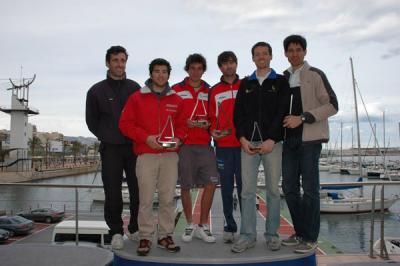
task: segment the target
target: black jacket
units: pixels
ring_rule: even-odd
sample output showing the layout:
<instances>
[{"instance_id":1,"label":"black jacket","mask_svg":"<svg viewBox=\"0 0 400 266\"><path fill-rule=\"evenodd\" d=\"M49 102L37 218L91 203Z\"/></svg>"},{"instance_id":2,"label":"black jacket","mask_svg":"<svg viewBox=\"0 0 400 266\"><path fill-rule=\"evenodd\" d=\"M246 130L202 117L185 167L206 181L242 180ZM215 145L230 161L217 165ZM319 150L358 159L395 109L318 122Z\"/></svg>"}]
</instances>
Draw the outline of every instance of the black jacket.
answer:
<instances>
[{"instance_id":1,"label":"black jacket","mask_svg":"<svg viewBox=\"0 0 400 266\"><path fill-rule=\"evenodd\" d=\"M140 89L140 85L134 81L128 79L118 80L114 80L108 76L106 77L108 78L92 86L87 93L86 104L86 123L89 129L102 143L113 144L131 144L130 140L123 136L118 127L120 116L127 100L131 94Z\"/></svg>"},{"instance_id":2,"label":"black jacket","mask_svg":"<svg viewBox=\"0 0 400 266\"><path fill-rule=\"evenodd\" d=\"M287 81L283 76L278 74L271 68L271 73L264 81L261 86L257 78L255 72L250 76L244 78L241 83L236 99L234 111L234 123L236 130L236 135L238 139L244 136L247 140L251 140L254 127L254 122L257 122L261 132L262 137L262 141L269 139L279 142L283 139L283 119L288 109L289 97L289 85ZM260 141L258 131L255 131L253 141Z\"/></svg>"}]
</instances>

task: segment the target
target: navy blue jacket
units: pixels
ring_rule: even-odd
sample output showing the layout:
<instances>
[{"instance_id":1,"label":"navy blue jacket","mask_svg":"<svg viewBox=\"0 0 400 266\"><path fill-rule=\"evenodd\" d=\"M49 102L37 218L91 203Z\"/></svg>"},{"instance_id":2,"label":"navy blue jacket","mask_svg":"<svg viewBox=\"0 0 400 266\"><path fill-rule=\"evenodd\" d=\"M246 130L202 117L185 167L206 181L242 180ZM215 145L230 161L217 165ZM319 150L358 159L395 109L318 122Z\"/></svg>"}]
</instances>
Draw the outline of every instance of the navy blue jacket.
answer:
<instances>
[{"instance_id":1,"label":"navy blue jacket","mask_svg":"<svg viewBox=\"0 0 400 266\"><path fill-rule=\"evenodd\" d=\"M277 74L272 68L269 75L260 86L255 71L251 76L245 77L242 81L236 97L234 112L234 124L236 128L236 135L239 140L243 136L250 142L254 127L254 122L257 122L260 129L263 141L271 139L277 142L283 140L283 119L286 113L289 96L289 85L284 76ZM253 141L261 141L257 130L254 135Z\"/></svg>"},{"instance_id":2,"label":"navy blue jacket","mask_svg":"<svg viewBox=\"0 0 400 266\"><path fill-rule=\"evenodd\" d=\"M133 142L121 134L118 126L121 113L129 96L136 91L140 89L140 85L134 81L128 79L118 80L114 80L108 76L106 77L108 78L92 86L87 93L86 104L86 123L89 129L102 143L113 144L130 144Z\"/></svg>"}]
</instances>

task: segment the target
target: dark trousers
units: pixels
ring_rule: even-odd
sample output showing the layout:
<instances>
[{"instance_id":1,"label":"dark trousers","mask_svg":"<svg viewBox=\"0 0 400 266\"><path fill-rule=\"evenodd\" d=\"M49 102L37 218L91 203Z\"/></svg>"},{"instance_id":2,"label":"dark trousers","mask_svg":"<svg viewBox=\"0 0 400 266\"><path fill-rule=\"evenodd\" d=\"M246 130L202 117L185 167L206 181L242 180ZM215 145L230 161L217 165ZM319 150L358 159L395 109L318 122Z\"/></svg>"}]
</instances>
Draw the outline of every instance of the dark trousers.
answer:
<instances>
[{"instance_id":1,"label":"dark trousers","mask_svg":"<svg viewBox=\"0 0 400 266\"><path fill-rule=\"evenodd\" d=\"M129 232L133 233L139 230L137 221L139 206L139 194L137 178L135 173L136 163L136 157L133 153L132 149L132 145L122 145L101 143L100 147L100 151L102 163L102 178L105 196L104 211L104 217L106 222L110 229L110 235L119 234L123 234L123 223L121 215L123 210L122 191L122 184L123 172L125 172L130 198L130 222L128 226Z\"/></svg>"},{"instance_id":2,"label":"dark trousers","mask_svg":"<svg viewBox=\"0 0 400 266\"><path fill-rule=\"evenodd\" d=\"M239 202L239 206L241 206L241 192L242 188L241 167L241 151L240 147L224 147L216 148L216 153L218 170L220 175L221 193L223 205L223 209L226 225L225 223L224 230L226 232L237 232L237 225L234 219L233 214L234 201L233 199L234 183L236 178L237 192Z\"/></svg>"},{"instance_id":3,"label":"dark trousers","mask_svg":"<svg viewBox=\"0 0 400 266\"><path fill-rule=\"evenodd\" d=\"M304 145L300 142L296 143L285 141L283 145L282 170L283 181L282 185L286 200L291 216L296 234L305 241L315 242L318 238L320 226L320 202L319 191L320 187L319 178L319 160L322 144L308 144ZM300 192L300 184L303 189L303 196Z\"/></svg>"}]
</instances>

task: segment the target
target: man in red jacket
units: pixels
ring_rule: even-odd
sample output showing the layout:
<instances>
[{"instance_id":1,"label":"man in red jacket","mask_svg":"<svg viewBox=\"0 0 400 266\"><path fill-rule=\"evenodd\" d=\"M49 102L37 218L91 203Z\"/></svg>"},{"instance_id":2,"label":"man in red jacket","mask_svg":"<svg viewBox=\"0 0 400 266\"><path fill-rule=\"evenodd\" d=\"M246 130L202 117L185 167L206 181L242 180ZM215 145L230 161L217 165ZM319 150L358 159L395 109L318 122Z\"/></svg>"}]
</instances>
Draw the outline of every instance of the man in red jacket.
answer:
<instances>
[{"instance_id":1,"label":"man in red jacket","mask_svg":"<svg viewBox=\"0 0 400 266\"><path fill-rule=\"evenodd\" d=\"M158 228L158 247L165 249L170 252L178 252L181 248L175 245L172 237L174 229L174 197L178 174L178 158L177 149L186 134L185 120L182 115L182 99L169 87L168 80L170 75L171 67L168 61L159 58L153 60L149 67L150 77L145 86L131 96L125 106L120 119L119 126L124 135L134 140L134 151L138 156L136 170L140 190L139 195L139 218L138 216L140 242L137 251L138 255L145 256L149 253L154 232L153 203L153 197L157 188L159 201Z\"/></svg>"},{"instance_id":2,"label":"man in red jacket","mask_svg":"<svg viewBox=\"0 0 400 266\"><path fill-rule=\"evenodd\" d=\"M185 69L189 75L181 82L172 87L182 99L184 104L183 111L187 122L188 134L179 153L179 179L181 187L181 196L183 208L187 222L186 228L182 238L183 241L188 242L192 240L193 235L201 239L206 242L212 243L216 241L215 237L212 234L208 224L208 216L212 204L215 187L218 182L218 173L214 151L210 144L211 138L208 129L209 125L208 110L208 99L209 85L200 78L206 70L206 60L201 54L191 54L186 61ZM193 224L192 209L192 205L190 191L191 187L204 187L203 194L200 200L201 206L200 220L198 225Z\"/></svg>"},{"instance_id":3,"label":"man in red jacket","mask_svg":"<svg viewBox=\"0 0 400 266\"><path fill-rule=\"evenodd\" d=\"M237 232L237 225L233 216L233 211L234 201L233 196L235 180L237 187L237 193L239 197L239 205L241 202L241 189L242 185L241 174L241 145L235 135L236 133L233 122L233 113L236 96L240 85L240 81L239 77L236 73L237 67L237 57L232 51L225 51L218 56L218 65L222 74L221 81L212 87L209 94L209 114L211 123L210 130L212 136L216 144L217 165L220 176L221 192L225 222L223 237L224 243L233 243L234 239L234 233Z\"/></svg>"}]
</instances>

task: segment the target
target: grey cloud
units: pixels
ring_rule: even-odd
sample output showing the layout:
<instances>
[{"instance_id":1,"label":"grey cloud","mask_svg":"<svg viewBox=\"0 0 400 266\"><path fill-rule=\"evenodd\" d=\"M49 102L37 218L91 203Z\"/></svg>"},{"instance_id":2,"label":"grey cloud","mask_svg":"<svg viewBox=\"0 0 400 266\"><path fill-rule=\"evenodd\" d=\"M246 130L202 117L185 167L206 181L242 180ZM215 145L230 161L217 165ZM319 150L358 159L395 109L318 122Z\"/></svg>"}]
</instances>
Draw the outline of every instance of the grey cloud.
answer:
<instances>
[{"instance_id":1,"label":"grey cloud","mask_svg":"<svg viewBox=\"0 0 400 266\"><path fill-rule=\"evenodd\" d=\"M400 47L398 47L396 48L390 49L387 53L382 55L381 58L384 59L389 59L400 55Z\"/></svg>"},{"instance_id":2,"label":"grey cloud","mask_svg":"<svg viewBox=\"0 0 400 266\"><path fill-rule=\"evenodd\" d=\"M230 20L223 20L222 28L229 29L237 27L244 28L257 28L262 25L266 25L270 29L278 31L292 29L296 29L296 32L305 32L309 35L323 35L344 41L349 43L380 42L386 43L400 38L400 2L391 0L375 1L370 0L364 1L349 1L345 0L316 2L311 0L303 1L294 0L283 2L275 0L262 1L258 0L242 1L229 1L225 0L215 1L205 1L193 0L197 7L202 7L211 11L216 12L223 16L229 16Z\"/></svg>"}]
</instances>

